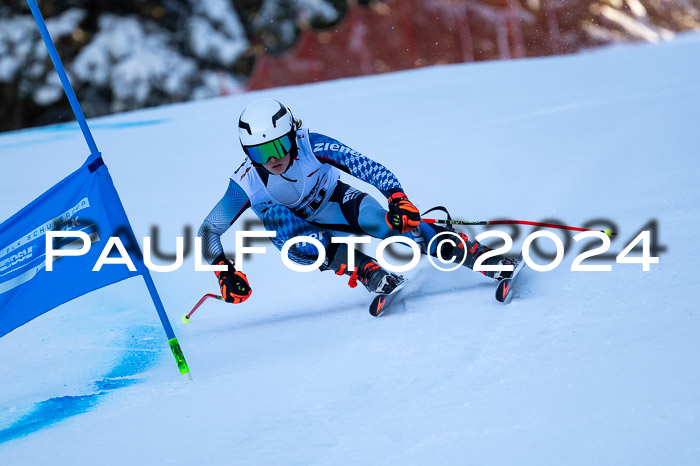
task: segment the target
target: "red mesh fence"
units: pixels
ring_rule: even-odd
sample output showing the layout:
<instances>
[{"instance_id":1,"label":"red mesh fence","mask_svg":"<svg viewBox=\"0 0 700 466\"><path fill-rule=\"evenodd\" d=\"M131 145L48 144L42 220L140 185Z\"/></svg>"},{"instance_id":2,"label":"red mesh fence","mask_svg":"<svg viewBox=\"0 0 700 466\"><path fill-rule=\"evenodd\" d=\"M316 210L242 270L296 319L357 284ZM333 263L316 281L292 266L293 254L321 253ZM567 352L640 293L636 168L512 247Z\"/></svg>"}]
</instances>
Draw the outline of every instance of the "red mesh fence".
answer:
<instances>
[{"instance_id":1,"label":"red mesh fence","mask_svg":"<svg viewBox=\"0 0 700 466\"><path fill-rule=\"evenodd\" d=\"M345 18L333 28L319 31L303 30L295 46L280 57L264 54L258 56L247 86L251 90L387 72L432 65L504 58L518 58L526 55L522 21L527 13L513 0L491 0L487 3L470 0L387 0L372 7L352 5ZM544 4L544 11L550 14L548 18L550 48L560 50L556 17Z\"/></svg>"}]
</instances>

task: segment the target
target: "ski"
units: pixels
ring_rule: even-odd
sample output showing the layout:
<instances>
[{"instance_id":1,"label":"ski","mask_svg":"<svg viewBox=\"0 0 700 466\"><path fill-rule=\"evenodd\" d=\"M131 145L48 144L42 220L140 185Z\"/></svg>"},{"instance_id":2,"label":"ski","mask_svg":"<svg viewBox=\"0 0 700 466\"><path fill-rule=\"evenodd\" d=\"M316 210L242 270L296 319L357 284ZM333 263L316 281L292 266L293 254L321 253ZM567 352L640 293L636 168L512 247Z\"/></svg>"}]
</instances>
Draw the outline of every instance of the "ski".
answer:
<instances>
[{"instance_id":1,"label":"ski","mask_svg":"<svg viewBox=\"0 0 700 466\"><path fill-rule=\"evenodd\" d=\"M402 281L388 294L377 294L371 303L369 309L369 313L374 317L379 317L389 308L401 289L406 285L407 281L406 279L402 279Z\"/></svg>"},{"instance_id":2,"label":"ski","mask_svg":"<svg viewBox=\"0 0 700 466\"><path fill-rule=\"evenodd\" d=\"M513 271L512 275L499 281L495 294L496 300L502 303L506 303L510 300L514 286L515 281L518 275L524 266L525 262L521 254L519 258L519 262Z\"/></svg>"}]
</instances>

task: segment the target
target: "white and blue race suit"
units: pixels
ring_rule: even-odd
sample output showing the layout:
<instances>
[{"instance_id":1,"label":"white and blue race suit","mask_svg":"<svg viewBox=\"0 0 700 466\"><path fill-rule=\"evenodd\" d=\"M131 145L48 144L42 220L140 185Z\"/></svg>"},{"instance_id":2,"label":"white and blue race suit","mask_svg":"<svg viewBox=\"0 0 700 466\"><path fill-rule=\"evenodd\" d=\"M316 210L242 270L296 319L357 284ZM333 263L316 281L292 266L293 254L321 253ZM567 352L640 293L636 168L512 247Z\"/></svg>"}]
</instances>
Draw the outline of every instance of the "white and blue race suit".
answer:
<instances>
[{"instance_id":1,"label":"white and blue race suit","mask_svg":"<svg viewBox=\"0 0 700 466\"><path fill-rule=\"evenodd\" d=\"M210 264L224 253L220 237L250 207L262 221L267 231L276 231L276 237L270 239L280 250L286 241L297 236L311 236L317 238L327 249L332 236L369 235L381 239L400 234L391 229L385 221L386 211L375 198L341 181L340 171L373 185L387 198L396 192L403 192L397 177L384 166L330 137L299 128L296 134L297 153L283 175L273 175L261 167L253 165L248 157L231 176L227 191L205 219L199 231L202 242L203 256ZM318 253L311 243L300 243L289 251L290 258L300 264L314 263ZM423 253L438 228L422 223L418 230L404 234L418 243Z\"/></svg>"}]
</instances>

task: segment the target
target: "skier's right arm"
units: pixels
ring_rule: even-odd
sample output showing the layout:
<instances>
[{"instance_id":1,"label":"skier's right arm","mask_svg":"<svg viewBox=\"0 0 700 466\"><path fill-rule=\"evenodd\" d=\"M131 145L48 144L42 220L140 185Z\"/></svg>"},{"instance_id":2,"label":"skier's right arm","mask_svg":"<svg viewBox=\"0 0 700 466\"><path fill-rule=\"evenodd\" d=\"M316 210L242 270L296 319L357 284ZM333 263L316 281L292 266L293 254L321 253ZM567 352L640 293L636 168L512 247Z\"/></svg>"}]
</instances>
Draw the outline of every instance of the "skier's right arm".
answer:
<instances>
[{"instance_id":1,"label":"skier's right arm","mask_svg":"<svg viewBox=\"0 0 700 466\"><path fill-rule=\"evenodd\" d=\"M216 273L223 296L227 302L238 303L246 300L252 293L246 277L242 272L236 271L232 260L226 258L220 238L251 204L244 190L231 179L228 188L225 194L212 210L201 225L198 234L202 239L202 255L208 263L219 265L228 264L228 270Z\"/></svg>"}]
</instances>

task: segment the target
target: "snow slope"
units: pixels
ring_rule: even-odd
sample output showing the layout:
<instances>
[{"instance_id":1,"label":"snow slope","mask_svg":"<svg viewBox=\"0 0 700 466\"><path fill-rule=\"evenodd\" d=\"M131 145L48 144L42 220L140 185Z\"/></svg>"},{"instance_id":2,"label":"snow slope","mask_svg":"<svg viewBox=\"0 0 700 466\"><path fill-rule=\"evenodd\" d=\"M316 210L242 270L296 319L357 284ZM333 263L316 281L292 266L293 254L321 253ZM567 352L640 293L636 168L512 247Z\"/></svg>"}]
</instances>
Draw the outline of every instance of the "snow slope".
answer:
<instances>
[{"instance_id":1,"label":"snow slope","mask_svg":"<svg viewBox=\"0 0 700 466\"><path fill-rule=\"evenodd\" d=\"M370 296L330 273L296 273L284 268L274 247L245 265L254 293L244 305L208 302L185 327L179 320L204 293L218 291L212 273L195 273L191 253L180 271L153 275L195 379L188 383L180 378L142 281L134 278L72 301L0 339L0 461L3 465L62 464L694 464L700 463L700 318L693 269L700 259L696 238L700 220L698 125L700 118L700 36L690 35L668 44L617 47L577 56L440 67L280 89L128 113L89 122L138 237L148 236L157 224L163 250L170 252L187 225L194 231L227 187L227 178L242 158L236 135L236 117L247 102L264 95L282 100L315 131L329 134L392 168L413 200L423 208L446 204L455 217L475 220L501 218L539 220L553 217L575 226L600 217L615 221L620 233L610 250L617 254L652 218L658 221L662 258L645 273L639 265L614 264L612 272L572 272L568 269L581 247L574 246L554 272L525 271L513 302L504 307L493 300L494 283L470 270L442 274L423 262L406 290L407 300L388 316L375 320L365 310ZM67 124L0 135L3 182L0 186L0 218L5 219L80 165L88 153L76 124ZM232 251L234 236L230 231L225 244ZM516 249L530 230L521 230Z\"/></svg>"}]
</instances>

